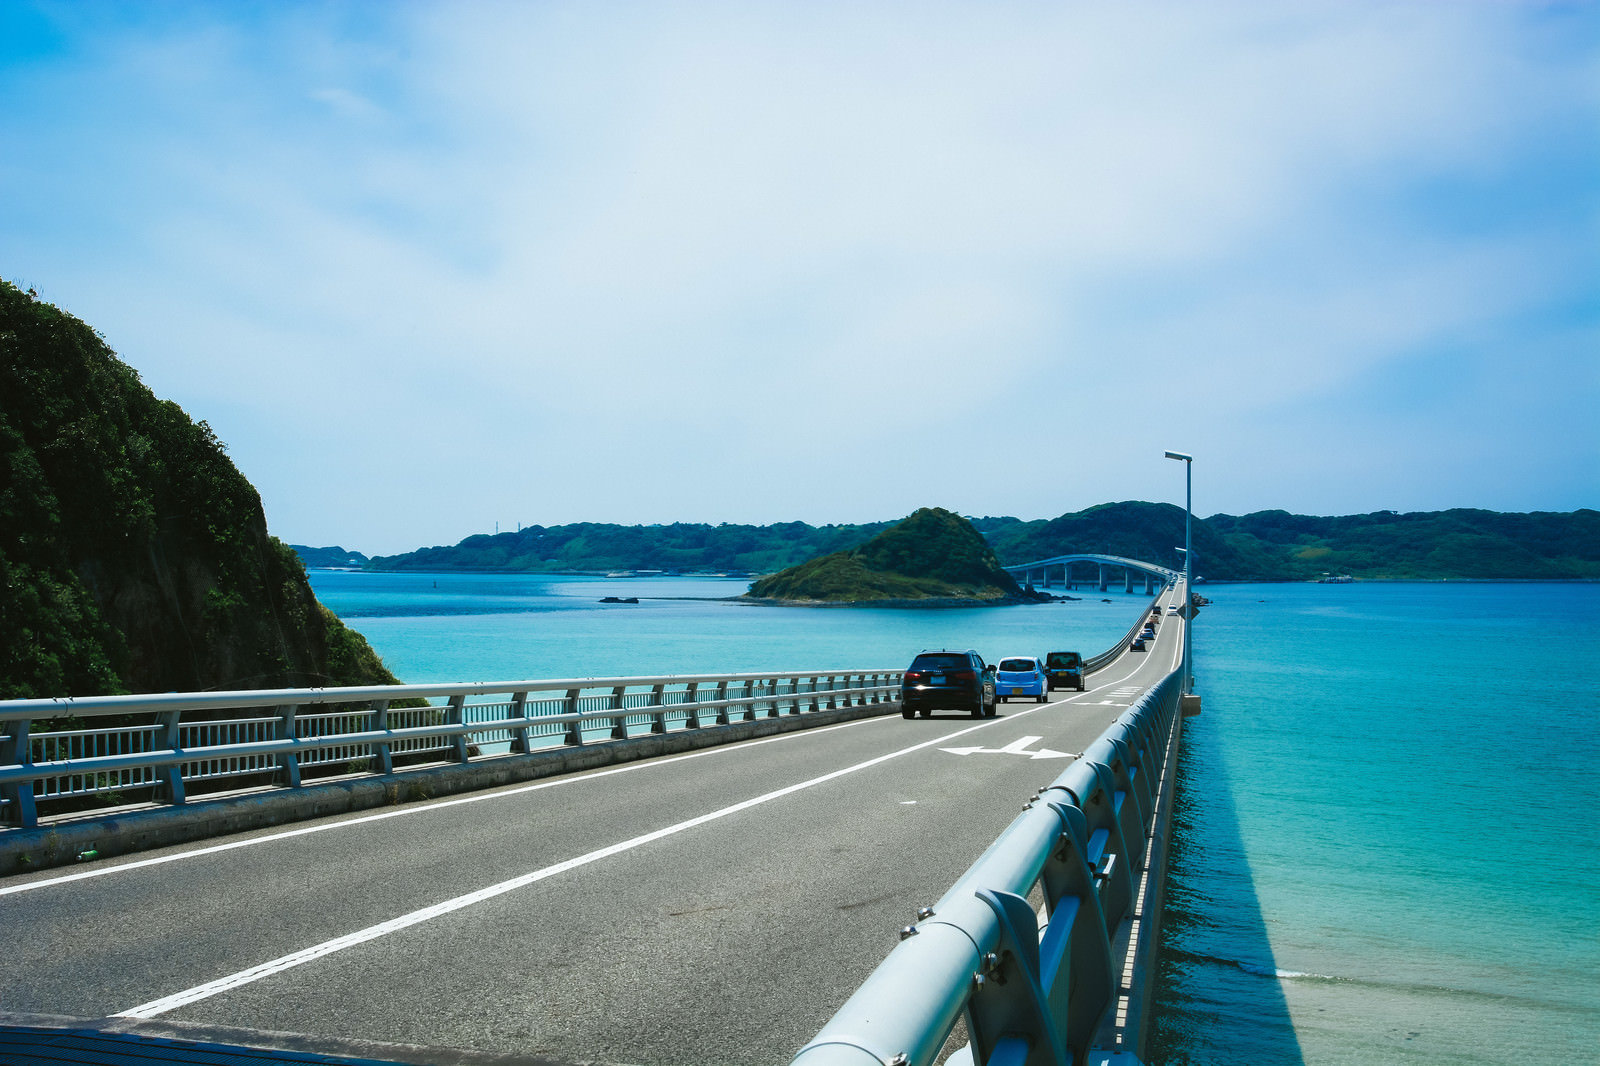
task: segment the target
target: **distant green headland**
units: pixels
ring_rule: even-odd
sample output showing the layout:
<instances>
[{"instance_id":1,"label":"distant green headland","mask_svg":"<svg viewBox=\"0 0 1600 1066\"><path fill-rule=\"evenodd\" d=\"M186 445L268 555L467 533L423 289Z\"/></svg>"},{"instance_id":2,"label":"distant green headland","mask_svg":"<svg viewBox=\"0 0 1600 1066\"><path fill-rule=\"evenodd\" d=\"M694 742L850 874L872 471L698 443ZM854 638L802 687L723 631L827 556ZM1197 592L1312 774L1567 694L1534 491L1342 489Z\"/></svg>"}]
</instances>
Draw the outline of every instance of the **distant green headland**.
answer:
<instances>
[{"instance_id":1,"label":"distant green headland","mask_svg":"<svg viewBox=\"0 0 1600 1066\"><path fill-rule=\"evenodd\" d=\"M1505 513L1469 508L1434 512L1399 513L1391 511L1336 517L1300 516L1277 510L1196 518L1193 533L1198 575L1212 581L1307 581L1330 573L1362 580L1600 580L1600 511ZM470 536L453 547L438 546L367 561L369 569L434 571L603 572L623 570L772 573L864 545L894 523L814 526L793 522L767 526L680 523L640 526L582 523ZM1121 556L1181 569L1184 510L1171 504L1130 501L1104 504L1044 521L990 516L970 520L1004 566L1067 554L1088 553ZM338 551L296 547L310 565L350 565L311 562L310 552Z\"/></svg>"},{"instance_id":2,"label":"distant green headland","mask_svg":"<svg viewBox=\"0 0 1600 1066\"><path fill-rule=\"evenodd\" d=\"M1023 593L1000 565L988 543L967 519L941 508L924 508L858 546L826 555L754 582L748 595L753 600L797 604L882 604L889 603L998 604L1022 601Z\"/></svg>"},{"instance_id":3,"label":"distant green headland","mask_svg":"<svg viewBox=\"0 0 1600 1066\"><path fill-rule=\"evenodd\" d=\"M157 398L88 325L8 283L0 280L0 698L80 696L132 692L396 683L367 642L316 601L296 553L268 533L258 493L229 460L206 422L193 422L177 404Z\"/></svg>"}]
</instances>

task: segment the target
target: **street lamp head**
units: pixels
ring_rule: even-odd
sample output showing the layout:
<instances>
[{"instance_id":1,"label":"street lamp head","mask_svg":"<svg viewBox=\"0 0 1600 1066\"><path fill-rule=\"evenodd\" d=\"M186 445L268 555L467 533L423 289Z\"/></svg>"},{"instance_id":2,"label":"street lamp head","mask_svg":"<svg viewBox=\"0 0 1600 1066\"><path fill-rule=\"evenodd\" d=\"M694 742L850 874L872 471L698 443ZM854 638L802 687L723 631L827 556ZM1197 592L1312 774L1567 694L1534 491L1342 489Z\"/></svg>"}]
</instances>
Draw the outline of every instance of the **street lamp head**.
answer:
<instances>
[{"instance_id":1,"label":"street lamp head","mask_svg":"<svg viewBox=\"0 0 1600 1066\"><path fill-rule=\"evenodd\" d=\"M1187 454L1171 451L1165 451L1166 458L1188 462L1192 462L1192 456Z\"/></svg>"}]
</instances>

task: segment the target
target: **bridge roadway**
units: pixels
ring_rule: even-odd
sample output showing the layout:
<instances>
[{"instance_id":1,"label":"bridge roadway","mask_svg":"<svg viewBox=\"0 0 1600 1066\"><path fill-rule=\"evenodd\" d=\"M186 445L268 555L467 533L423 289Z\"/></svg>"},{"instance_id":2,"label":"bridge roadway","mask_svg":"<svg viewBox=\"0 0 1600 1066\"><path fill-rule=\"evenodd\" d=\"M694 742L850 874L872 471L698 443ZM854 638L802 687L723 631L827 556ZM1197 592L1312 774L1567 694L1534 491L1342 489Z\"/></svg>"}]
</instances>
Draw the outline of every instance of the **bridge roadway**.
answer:
<instances>
[{"instance_id":1,"label":"bridge roadway","mask_svg":"<svg viewBox=\"0 0 1600 1066\"><path fill-rule=\"evenodd\" d=\"M1006 702L993 720L946 712L908 721L897 714L433 802L345 816L118 859L65 874L52 870L0 880L5 964L0 970L0 1008L14 1024L24 1013L99 1019L146 1007L146 1032L165 1024L203 1038L207 1026L487 1051L568 1062L649 1064L783 1064L808 1041L894 946L917 906L935 901L1012 820L1030 794L1069 764L1038 751L1081 752L1144 689L1181 662L1181 619L1170 616L1147 653L1128 653L1089 678L1087 692L1054 692L1049 703ZM223 990L176 1006L162 1000L221 979Z\"/></svg>"}]
</instances>

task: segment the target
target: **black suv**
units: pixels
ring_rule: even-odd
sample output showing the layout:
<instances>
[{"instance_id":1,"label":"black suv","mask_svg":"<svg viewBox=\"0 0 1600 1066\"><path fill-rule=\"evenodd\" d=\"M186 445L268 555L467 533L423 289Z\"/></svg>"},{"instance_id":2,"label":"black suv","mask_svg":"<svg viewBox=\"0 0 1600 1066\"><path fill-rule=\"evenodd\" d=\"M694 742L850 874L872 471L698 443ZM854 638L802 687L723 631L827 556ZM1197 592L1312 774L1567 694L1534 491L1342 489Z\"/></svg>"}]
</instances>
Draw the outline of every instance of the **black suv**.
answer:
<instances>
[{"instance_id":1,"label":"black suv","mask_svg":"<svg viewBox=\"0 0 1600 1066\"><path fill-rule=\"evenodd\" d=\"M917 655L903 677L901 692L903 717L909 719L919 712L925 718L935 709L969 710L973 717L995 716L997 702L994 676L995 666L985 664L978 652L969 649L963 652L945 650L925 651Z\"/></svg>"},{"instance_id":2,"label":"black suv","mask_svg":"<svg viewBox=\"0 0 1600 1066\"><path fill-rule=\"evenodd\" d=\"M1078 652L1048 652L1045 661L1045 671L1050 689L1071 687L1083 692L1084 680L1081 657Z\"/></svg>"}]
</instances>

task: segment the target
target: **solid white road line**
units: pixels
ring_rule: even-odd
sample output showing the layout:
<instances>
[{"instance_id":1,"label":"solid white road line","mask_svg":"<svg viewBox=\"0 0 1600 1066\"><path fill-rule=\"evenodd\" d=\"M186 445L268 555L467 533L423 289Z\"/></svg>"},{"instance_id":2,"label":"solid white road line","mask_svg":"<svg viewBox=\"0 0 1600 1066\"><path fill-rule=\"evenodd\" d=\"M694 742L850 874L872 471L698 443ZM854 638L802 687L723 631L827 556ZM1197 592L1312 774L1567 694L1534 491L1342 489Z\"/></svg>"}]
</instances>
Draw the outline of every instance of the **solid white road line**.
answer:
<instances>
[{"instance_id":1,"label":"solid white road line","mask_svg":"<svg viewBox=\"0 0 1600 1066\"><path fill-rule=\"evenodd\" d=\"M121 1012L114 1017L149 1018L302 965L368 941L373 940L577 868L848 775L925 748L947 743L953 738L993 726L1004 725L1049 706L1043 705L1002 718L988 719L982 723L795 784L671 825L383 922Z\"/></svg>"}]
</instances>

